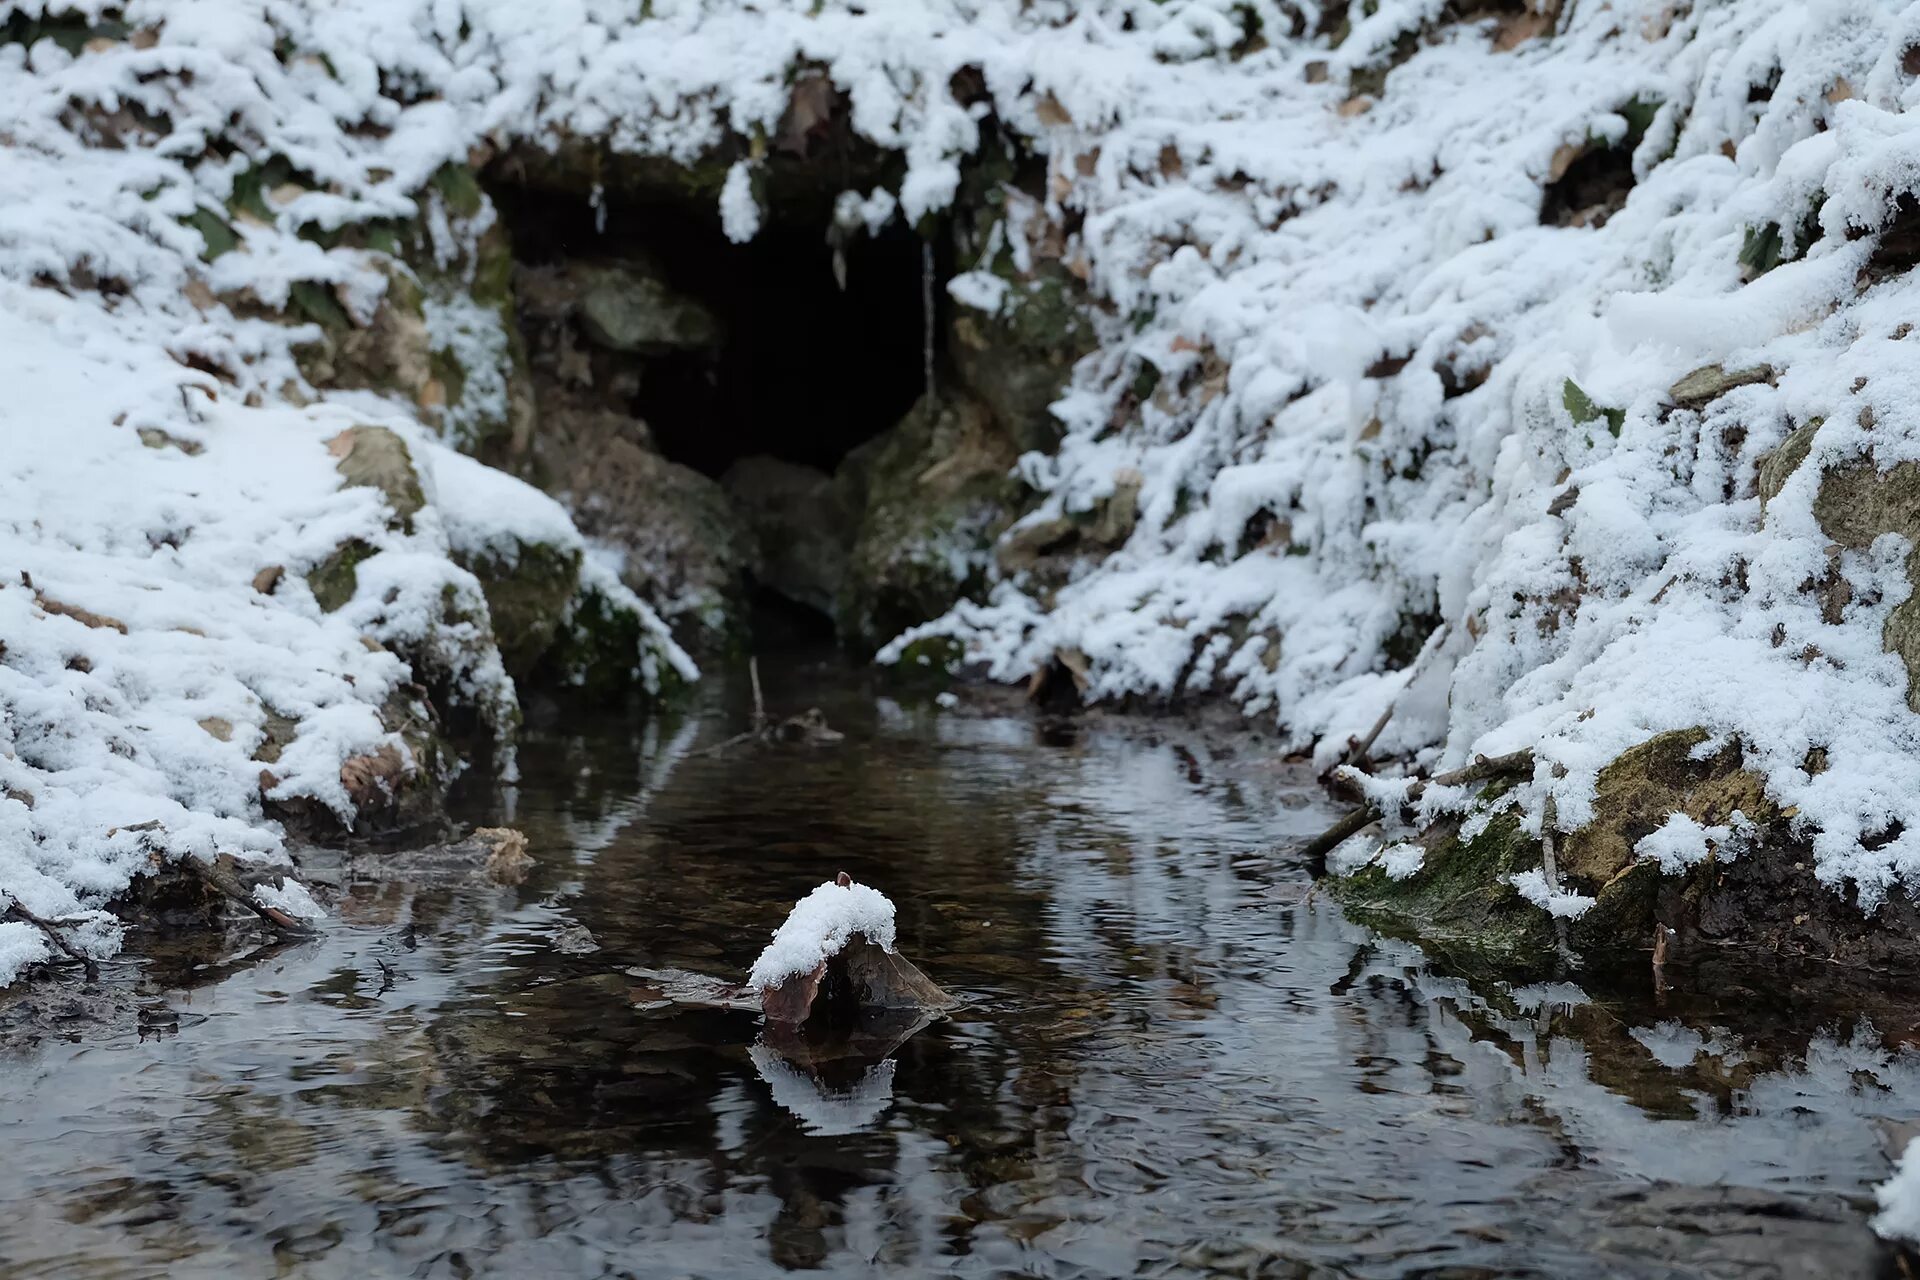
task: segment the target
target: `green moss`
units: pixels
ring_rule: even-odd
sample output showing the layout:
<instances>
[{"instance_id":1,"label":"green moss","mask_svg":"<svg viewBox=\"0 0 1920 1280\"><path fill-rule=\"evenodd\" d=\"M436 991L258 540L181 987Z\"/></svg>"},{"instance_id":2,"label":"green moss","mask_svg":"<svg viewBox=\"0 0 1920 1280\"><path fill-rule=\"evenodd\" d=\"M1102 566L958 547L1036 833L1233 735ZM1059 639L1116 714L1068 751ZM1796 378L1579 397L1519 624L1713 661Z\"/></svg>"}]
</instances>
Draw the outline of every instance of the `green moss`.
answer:
<instances>
[{"instance_id":1,"label":"green moss","mask_svg":"<svg viewBox=\"0 0 1920 1280\"><path fill-rule=\"evenodd\" d=\"M919 680L929 680L942 685L949 683L953 674L964 658L964 646L955 638L948 636L928 636L915 640L904 647L895 666L896 671L903 676Z\"/></svg>"},{"instance_id":2,"label":"green moss","mask_svg":"<svg viewBox=\"0 0 1920 1280\"><path fill-rule=\"evenodd\" d=\"M1522 968L1552 959L1555 939L1550 917L1520 897L1507 878L1542 865L1539 844L1520 829L1518 817L1511 813L1495 816L1484 831L1472 840L1460 840L1453 829L1430 832L1423 866L1412 876L1396 882L1376 865L1328 882L1331 893L1352 918L1391 934L1413 938L1448 958L1478 967Z\"/></svg>"},{"instance_id":3,"label":"green moss","mask_svg":"<svg viewBox=\"0 0 1920 1280\"><path fill-rule=\"evenodd\" d=\"M236 248L239 242L238 235L224 218L208 209L201 208L180 221L200 233L206 246L201 253L202 261L212 262L223 254Z\"/></svg>"},{"instance_id":4,"label":"green moss","mask_svg":"<svg viewBox=\"0 0 1920 1280\"><path fill-rule=\"evenodd\" d=\"M549 680L602 696L638 689L646 690L657 704L668 704L684 698L689 685L670 664L658 659L654 644L637 614L610 601L601 592L589 589L579 596L565 625L559 629L540 669Z\"/></svg>"},{"instance_id":5,"label":"green moss","mask_svg":"<svg viewBox=\"0 0 1920 1280\"><path fill-rule=\"evenodd\" d=\"M295 310L308 320L332 331L338 331L353 328L351 320L328 286L314 281L294 281L289 288L289 298Z\"/></svg>"},{"instance_id":6,"label":"green moss","mask_svg":"<svg viewBox=\"0 0 1920 1280\"><path fill-rule=\"evenodd\" d=\"M323 611L329 613L336 611L352 599L357 589L357 566L375 554L375 549L363 540L353 539L338 548L307 575L307 580L317 602Z\"/></svg>"},{"instance_id":7,"label":"green moss","mask_svg":"<svg viewBox=\"0 0 1920 1280\"><path fill-rule=\"evenodd\" d=\"M464 163L450 162L438 168L430 181L434 189L440 193L451 213L462 218L469 218L478 214L484 206L485 198L471 168Z\"/></svg>"},{"instance_id":8,"label":"green moss","mask_svg":"<svg viewBox=\"0 0 1920 1280\"><path fill-rule=\"evenodd\" d=\"M49 39L71 56L78 57L90 40L97 38L125 39L132 29L111 9L97 22L89 22L85 16L73 10L52 11L36 18L16 9L0 25L0 44L17 44L29 47L41 39Z\"/></svg>"},{"instance_id":9,"label":"green moss","mask_svg":"<svg viewBox=\"0 0 1920 1280\"><path fill-rule=\"evenodd\" d=\"M460 562L479 579L488 603L495 638L508 672L518 678L533 670L554 641L567 605L578 587L580 552L565 550L544 543L522 544L513 560L493 556Z\"/></svg>"}]
</instances>

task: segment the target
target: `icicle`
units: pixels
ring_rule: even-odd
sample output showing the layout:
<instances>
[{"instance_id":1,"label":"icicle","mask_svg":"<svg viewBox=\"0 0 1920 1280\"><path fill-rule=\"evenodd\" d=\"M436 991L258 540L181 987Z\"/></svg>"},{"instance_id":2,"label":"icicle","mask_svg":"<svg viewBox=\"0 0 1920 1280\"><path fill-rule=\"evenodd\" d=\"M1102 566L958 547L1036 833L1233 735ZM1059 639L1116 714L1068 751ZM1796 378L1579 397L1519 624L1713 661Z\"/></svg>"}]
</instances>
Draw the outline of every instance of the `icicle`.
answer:
<instances>
[{"instance_id":1,"label":"icicle","mask_svg":"<svg viewBox=\"0 0 1920 1280\"><path fill-rule=\"evenodd\" d=\"M934 255L931 240L923 240L922 251L923 354L923 366L926 397L930 413L935 390L934 357L935 349L934 328L935 324Z\"/></svg>"},{"instance_id":2,"label":"icicle","mask_svg":"<svg viewBox=\"0 0 1920 1280\"><path fill-rule=\"evenodd\" d=\"M592 187L589 198L590 207L594 210L595 226L596 234L605 234L607 213L603 187L597 180Z\"/></svg>"}]
</instances>

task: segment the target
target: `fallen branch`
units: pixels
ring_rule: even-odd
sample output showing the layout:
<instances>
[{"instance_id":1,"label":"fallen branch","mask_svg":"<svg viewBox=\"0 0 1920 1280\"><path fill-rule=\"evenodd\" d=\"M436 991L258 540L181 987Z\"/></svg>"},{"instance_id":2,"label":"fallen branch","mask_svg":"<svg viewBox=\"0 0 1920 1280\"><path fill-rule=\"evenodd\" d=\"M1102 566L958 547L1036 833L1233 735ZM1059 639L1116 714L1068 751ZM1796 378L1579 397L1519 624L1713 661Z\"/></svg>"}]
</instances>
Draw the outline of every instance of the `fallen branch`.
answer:
<instances>
[{"instance_id":1,"label":"fallen branch","mask_svg":"<svg viewBox=\"0 0 1920 1280\"><path fill-rule=\"evenodd\" d=\"M39 916L15 899L4 912L4 917L26 923L38 929L52 946L69 959L84 966L87 979L91 981L98 977L98 968L96 962L73 947L57 930L53 923Z\"/></svg>"},{"instance_id":2,"label":"fallen branch","mask_svg":"<svg viewBox=\"0 0 1920 1280\"><path fill-rule=\"evenodd\" d=\"M1531 750L1522 750L1497 757L1478 756L1466 766L1428 779L1415 781L1408 788L1404 805L1410 806L1421 798L1428 786L1458 786L1526 772L1532 768L1533 756ZM1295 854L1307 862L1310 872L1316 879L1326 874L1326 857L1332 850L1384 817L1370 801L1346 814L1325 831L1299 848Z\"/></svg>"},{"instance_id":3,"label":"fallen branch","mask_svg":"<svg viewBox=\"0 0 1920 1280\"><path fill-rule=\"evenodd\" d=\"M754 734L763 734L767 727L767 720L758 671L757 655L750 657L749 667L754 703L752 730Z\"/></svg>"},{"instance_id":4,"label":"fallen branch","mask_svg":"<svg viewBox=\"0 0 1920 1280\"><path fill-rule=\"evenodd\" d=\"M282 932L307 936L315 932L312 928L279 909L259 903L232 877L213 863L185 857L180 864L193 873L197 874L210 886L231 900L243 906Z\"/></svg>"},{"instance_id":5,"label":"fallen branch","mask_svg":"<svg viewBox=\"0 0 1920 1280\"><path fill-rule=\"evenodd\" d=\"M1361 740L1350 740L1348 749L1343 756L1343 763L1357 767L1366 759L1368 752L1391 719L1401 698L1420 677L1431 658L1443 645L1451 629L1450 623L1442 622L1430 635L1417 656L1407 669L1407 679L1389 701L1372 727Z\"/></svg>"}]
</instances>

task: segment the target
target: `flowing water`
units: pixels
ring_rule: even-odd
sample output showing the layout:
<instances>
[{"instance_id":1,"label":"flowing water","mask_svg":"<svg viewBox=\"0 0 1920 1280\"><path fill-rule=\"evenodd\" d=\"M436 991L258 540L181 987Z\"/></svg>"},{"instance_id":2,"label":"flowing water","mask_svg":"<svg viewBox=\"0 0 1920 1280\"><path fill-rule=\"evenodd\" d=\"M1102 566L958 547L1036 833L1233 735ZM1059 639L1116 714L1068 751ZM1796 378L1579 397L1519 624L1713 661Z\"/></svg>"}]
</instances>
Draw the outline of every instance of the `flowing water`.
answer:
<instances>
[{"instance_id":1,"label":"flowing water","mask_svg":"<svg viewBox=\"0 0 1920 1280\"><path fill-rule=\"evenodd\" d=\"M345 874L322 937L248 951L239 938L143 939L105 974L117 1017L59 1030L60 985L13 997L55 1029L0 1050L0 1272L10 1276L752 1276L807 1269L830 1275L1642 1276L1862 1274L1870 1266L1861 1210L1920 1078L1902 1042L1908 1032L1715 978L1601 998L1568 983L1518 988L1451 978L1312 897L1285 849L1329 821L1312 781L1255 735L1142 722L944 709L831 665L795 663L767 681L778 711L820 705L844 741L701 753L744 723L744 690L714 686L685 717L642 723L615 714L536 714L515 788L473 798L466 817L524 829L539 863L517 888L465 876ZM794 898L842 868L895 898L902 950L966 1003L880 1060L809 1071L760 1046L753 1015L636 1006L635 965L741 975Z\"/></svg>"}]
</instances>

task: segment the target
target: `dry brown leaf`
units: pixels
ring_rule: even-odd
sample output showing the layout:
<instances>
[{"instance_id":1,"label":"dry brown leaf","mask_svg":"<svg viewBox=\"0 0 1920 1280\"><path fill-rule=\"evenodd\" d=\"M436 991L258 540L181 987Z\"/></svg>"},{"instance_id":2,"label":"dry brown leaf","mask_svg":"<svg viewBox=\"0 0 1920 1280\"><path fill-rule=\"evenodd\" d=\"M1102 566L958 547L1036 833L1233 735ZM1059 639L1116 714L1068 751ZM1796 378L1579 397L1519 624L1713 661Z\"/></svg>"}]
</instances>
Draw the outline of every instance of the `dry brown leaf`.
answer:
<instances>
[{"instance_id":1,"label":"dry brown leaf","mask_svg":"<svg viewBox=\"0 0 1920 1280\"><path fill-rule=\"evenodd\" d=\"M34 597L35 603L47 614L69 617L90 628L113 630L123 635L128 633L128 625L117 619L77 606L51 599L43 593L36 591Z\"/></svg>"},{"instance_id":2,"label":"dry brown leaf","mask_svg":"<svg viewBox=\"0 0 1920 1280\"><path fill-rule=\"evenodd\" d=\"M1036 115L1042 124L1051 127L1070 126L1073 122L1072 116L1050 91L1037 100L1035 107Z\"/></svg>"}]
</instances>

